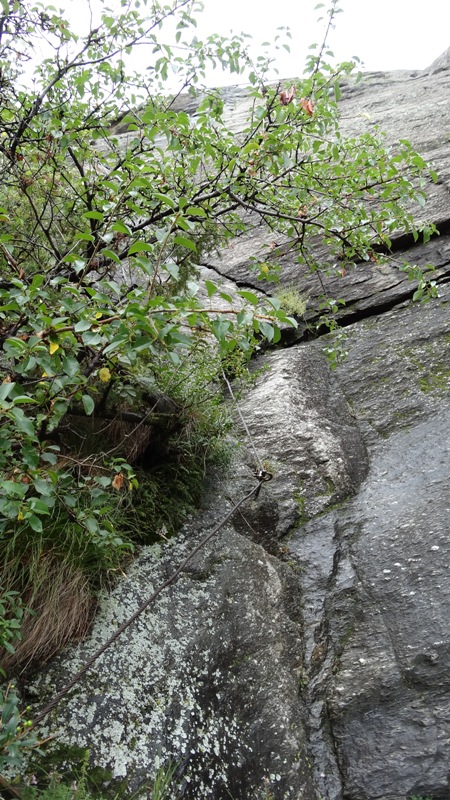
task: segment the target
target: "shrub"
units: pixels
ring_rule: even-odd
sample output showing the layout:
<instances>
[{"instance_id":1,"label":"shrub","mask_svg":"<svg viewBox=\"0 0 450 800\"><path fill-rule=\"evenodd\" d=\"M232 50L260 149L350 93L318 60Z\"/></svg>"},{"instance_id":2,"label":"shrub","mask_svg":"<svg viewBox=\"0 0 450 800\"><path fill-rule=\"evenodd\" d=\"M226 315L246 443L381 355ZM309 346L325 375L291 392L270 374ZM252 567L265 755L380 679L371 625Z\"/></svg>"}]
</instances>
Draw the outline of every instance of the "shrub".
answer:
<instances>
[{"instance_id":1,"label":"shrub","mask_svg":"<svg viewBox=\"0 0 450 800\"><path fill-rule=\"evenodd\" d=\"M353 61L334 66L326 62L326 46L308 58L304 77L292 86L267 86L268 58L250 62L244 36L211 36L203 43L194 35L196 3L186 0L121 3L114 16L101 1L99 23L78 34L54 7L25 0L0 0L0 174L0 347L2 436L0 440L0 555L6 563L4 591L17 592L39 613L36 619L24 618L25 639L12 655L8 614L2 620L7 657L23 664L47 658L68 639L84 634L93 612L92 593L106 577L113 575L136 542L178 526L183 511L199 500L204 465L226 423L219 406L221 365L250 358L258 339L280 342L279 324L297 325L277 299L239 288L232 295L197 269L203 255L262 224L270 228L300 265L320 274L327 266L316 258L318 238L341 268L372 258L375 246L388 251L393 233L402 229L429 238L434 226L415 224L410 203L424 204L427 179L438 179L406 140L389 149L378 131L347 138L339 132L339 83L356 67ZM228 125L220 93L200 87L208 63L248 78L249 111L238 137ZM265 258L251 264L257 278L277 281L280 271L276 247L268 246ZM151 59L148 70L136 74L127 58L131 49L145 44ZM31 88L26 73L26 54L42 50L46 54L35 67ZM197 110L192 118L177 102L179 90L187 91ZM142 520L148 507L155 510L156 531L142 531ZM164 23L170 19L175 27L175 46L166 42ZM329 29L338 10L336 0L331 0L327 16ZM324 321L333 317L334 301L325 300ZM54 625L56 605L67 610L60 624ZM161 499L161 486L169 480L168 490ZM178 84L168 91L169 76ZM55 626L52 638L42 631Z\"/></svg>"}]
</instances>

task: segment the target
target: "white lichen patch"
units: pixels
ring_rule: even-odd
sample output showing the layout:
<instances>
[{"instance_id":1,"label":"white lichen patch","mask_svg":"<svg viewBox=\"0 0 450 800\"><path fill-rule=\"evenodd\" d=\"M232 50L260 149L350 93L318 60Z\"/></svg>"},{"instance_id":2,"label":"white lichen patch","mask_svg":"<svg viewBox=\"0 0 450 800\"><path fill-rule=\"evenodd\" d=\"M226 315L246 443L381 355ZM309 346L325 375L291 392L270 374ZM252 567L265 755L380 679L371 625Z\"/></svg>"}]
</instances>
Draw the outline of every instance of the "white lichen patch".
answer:
<instances>
[{"instance_id":1,"label":"white lichen patch","mask_svg":"<svg viewBox=\"0 0 450 800\"><path fill-rule=\"evenodd\" d=\"M245 556L238 548L227 548L225 534L219 564L229 558L233 567L225 566L227 580L233 580L241 572L238 597L230 593L219 570L204 570L209 555L203 555L196 567L195 559L176 585L166 590L98 660L95 665L62 702L38 733L55 736L55 746L81 747L90 750L93 763L111 773L113 779L126 779L131 788L152 780L161 766L176 762L184 787L195 787L195 798L210 798L212 786L227 788L230 772L241 770L251 748L236 698L243 693L238 670L245 669L248 683L243 691L250 693L254 678L258 687L260 673L269 675L262 656L250 657L243 648L234 618L241 620L242 631L255 631L258 638L265 627L277 637L283 623L280 612L282 585L278 572L257 545L257 554L250 579ZM50 698L116 630L175 568L193 546L192 539L171 541L163 549L145 548L137 561L129 568L127 577L103 600L89 639L61 655L47 672L35 681L35 691ZM289 729L289 720L274 698L270 702L273 725L269 728ZM271 643L270 658L277 662L282 658L283 648L277 640Z\"/></svg>"},{"instance_id":2,"label":"white lichen patch","mask_svg":"<svg viewBox=\"0 0 450 800\"><path fill-rule=\"evenodd\" d=\"M91 765L102 769L115 780L125 780L130 793L151 784L160 769L175 764L182 795L190 800L208 800L212 796L236 795L237 785L256 798L263 779L278 786L278 776L294 775L303 744L297 670L301 651L301 629L285 611L285 569L259 546L226 526L209 546L191 560L175 585L167 588L101 656L87 673L50 714L38 735L55 737L49 747L76 760L79 749L89 750ZM232 503L217 498L218 505L201 516L202 530L197 517L189 521L178 537L160 546L142 549L137 560L126 569L128 575L101 600L98 614L88 639L62 653L28 688L36 693L38 709L52 698L86 662L176 569L199 540L221 520Z\"/></svg>"}]
</instances>

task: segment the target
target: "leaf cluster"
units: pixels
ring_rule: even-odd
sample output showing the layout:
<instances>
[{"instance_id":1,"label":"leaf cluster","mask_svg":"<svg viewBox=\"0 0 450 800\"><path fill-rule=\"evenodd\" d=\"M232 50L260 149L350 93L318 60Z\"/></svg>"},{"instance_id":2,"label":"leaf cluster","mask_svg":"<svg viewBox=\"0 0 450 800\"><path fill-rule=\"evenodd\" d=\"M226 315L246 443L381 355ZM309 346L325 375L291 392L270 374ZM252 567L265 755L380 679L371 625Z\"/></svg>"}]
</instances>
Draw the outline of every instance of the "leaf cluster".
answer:
<instances>
[{"instance_id":1,"label":"leaf cluster","mask_svg":"<svg viewBox=\"0 0 450 800\"><path fill-rule=\"evenodd\" d=\"M222 363L250 357L261 338L274 345L281 340L280 325L297 325L279 300L244 288L226 292L219 280L203 280L199 265L213 250L224 250L237 237L267 229L300 266L320 273L334 261L344 266L373 259L374 246L388 248L398 230L420 232L412 209L425 203L427 180L438 178L406 140L391 149L378 131L347 139L339 131L339 82L348 78L356 63L330 64L326 41L308 60L304 77L290 87L265 84L270 58L260 56L251 64L245 36L197 38L195 30L198 2L175 0L170 5L123 0L115 14L101 1L99 22L80 34L52 6L27 0L2 0L0 22L0 410L2 414L0 536L22 554L24 542L39 540L35 564L42 563L43 553L66 547L83 566L95 562L114 571L131 546L129 531L122 536L117 521L137 494L139 469L160 470L165 459L186 506L197 491L211 439L225 426L217 411ZM249 78L248 111L238 134L225 113L221 94L200 86L210 64ZM264 259L251 262L256 278L278 281L281 268L278 245L271 243ZM134 70L131 57L136 51L149 53L147 69ZM27 59L34 48L45 53L30 79ZM329 30L339 9L333 0L326 15ZM144 391L137 383L143 372L150 383ZM145 501L156 503L153 483ZM168 23L175 29L174 42L167 39ZM333 315L334 301L326 300L328 318ZM5 643L15 631L5 625ZM432 226L422 226L426 238L433 233ZM419 291L434 291L427 283Z\"/></svg>"}]
</instances>

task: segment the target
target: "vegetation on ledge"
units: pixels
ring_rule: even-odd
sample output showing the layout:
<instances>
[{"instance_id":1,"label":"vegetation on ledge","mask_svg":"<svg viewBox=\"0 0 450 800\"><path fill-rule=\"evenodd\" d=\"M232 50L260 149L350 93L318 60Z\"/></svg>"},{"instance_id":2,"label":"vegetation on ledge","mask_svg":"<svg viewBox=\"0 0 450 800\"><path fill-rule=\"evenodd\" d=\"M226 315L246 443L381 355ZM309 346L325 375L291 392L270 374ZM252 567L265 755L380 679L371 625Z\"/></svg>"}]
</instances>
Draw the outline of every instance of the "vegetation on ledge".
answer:
<instances>
[{"instance_id":1,"label":"vegetation on ledge","mask_svg":"<svg viewBox=\"0 0 450 800\"><path fill-rule=\"evenodd\" d=\"M53 6L25 0L0 0L0 347L2 435L0 441L0 554L3 562L0 631L4 669L44 662L68 641L84 635L95 609L95 591L117 573L135 545L171 533L200 498L205 468L228 424L221 403L221 371L248 361L258 341L279 342L281 324L293 325L304 304L296 295L260 298L256 293L238 289L232 295L216 282L203 279L197 267L203 253L227 247L229 242L262 224L282 238L298 263L319 274L328 268L314 256L319 238L344 275L347 264L374 259L374 246L388 249L393 230L420 232L409 209L412 201L424 205L426 180L438 178L406 140L389 149L378 131L346 140L339 131L339 80L353 71L355 62L330 65L325 42L308 57L304 77L292 86L266 86L271 54L250 61L244 36L212 36L202 43L195 35L196 0L121 2L114 17L101 0L98 24L78 33ZM249 115L238 137L227 122L220 93L201 86L208 63L228 70L249 82ZM19 764L19 742L25 743L11 695L6 688L0 746L2 763ZM276 282L280 271L276 248L268 244L266 259L251 266L258 278ZM136 72L129 54L143 44L151 59L147 70ZM189 92L197 105L194 117L175 108L180 91ZM324 320L332 329L335 299L324 298ZM31 52L43 52L30 81L26 62ZM332 0L325 17L328 32L339 9ZM119 118L126 135L111 134ZM169 42L167 21L175 28L175 43ZM421 226L425 240L434 232L433 226ZM435 290L425 280L422 293Z\"/></svg>"}]
</instances>

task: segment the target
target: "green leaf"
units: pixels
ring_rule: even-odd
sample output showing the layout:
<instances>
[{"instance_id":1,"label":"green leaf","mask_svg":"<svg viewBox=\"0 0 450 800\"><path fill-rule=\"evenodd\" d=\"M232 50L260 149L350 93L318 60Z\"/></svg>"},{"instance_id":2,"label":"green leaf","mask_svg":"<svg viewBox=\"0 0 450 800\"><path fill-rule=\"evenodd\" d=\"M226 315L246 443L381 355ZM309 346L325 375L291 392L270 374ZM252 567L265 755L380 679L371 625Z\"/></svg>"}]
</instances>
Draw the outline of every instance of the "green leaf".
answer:
<instances>
[{"instance_id":1,"label":"green leaf","mask_svg":"<svg viewBox=\"0 0 450 800\"><path fill-rule=\"evenodd\" d=\"M52 452L47 451L41 454L41 460L52 465L55 465L58 459L58 458L57 454Z\"/></svg>"},{"instance_id":2,"label":"green leaf","mask_svg":"<svg viewBox=\"0 0 450 800\"><path fill-rule=\"evenodd\" d=\"M17 497L21 499L24 497L28 489L28 485L21 483L16 483L15 481L5 480L2 483L2 492L4 495L8 495L12 497Z\"/></svg>"},{"instance_id":3,"label":"green leaf","mask_svg":"<svg viewBox=\"0 0 450 800\"><path fill-rule=\"evenodd\" d=\"M112 480L110 477L104 476L97 476L96 478L96 482L104 488L105 488L111 485Z\"/></svg>"},{"instance_id":4,"label":"green leaf","mask_svg":"<svg viewBox=\"0 0 450 800\"><path fill-rule=\"evenodd\" d=\"M39 463L39 453L36 448L28 445L23 445L21 452L21 457L25 465L33 469L37 467Z\"/></svg>"},{"instance_id":5,"label":"green leaf","mask_svg":"<svg viewBox=\"0 0 450 800\"><path fill-rule=\"evenodd\" d=\"M34 486L36 490L39 494L47 496L53 494L53 486L50 481L43 478L35 478L33 482Z\"/></svg>"},{"instance_id":6,"label":"green leaf","mask_svg":"<svg viewBox=\"0 0 450 800\"><path fill-rule=\"evenodd\" d=\"M228 332L231 326L231 322L223 318L219 318L212 321L211 326L213 332L216 337L219 341L223 340Z\"/></svg>"},{"instance_id":7,"label":"green leaf","mask_svg":"<svg viewBox=\"0 0 450 800\"><path fill-rule=\"evenodd\" d=\"M94 346L101 344L103 340L102 337L99 333L92 331L87 331L82 334L82 340L85 345Z\"/></svg>"},{"instance_id":8,"label":"green leaf","mask_svg":"<svg viewBox=\"0 0 450 800\"><path fill-rule=\"evenodd\" d=\"M92 219L100 221L104 221L104 214L98 211L93 210L84 213L83 216L84 217L88 219Z\"/></svg>"},{"instance_id":9,"label":"green leaf","mask_svg":"<svg viewBox=\"0 0 450 800\"><path fill-rule=\"evenodd\" d=\"M221 291L220 290L219 295L220 297L227 302L231 304L233 301L233 300L232 296L228 293Z\"/></svg>"},{"instance_id":10,"label":"green leaf","mask_svg":"<svg viewBox=\"0 0 450 800\"><path fill-rule=\"evenodd\" d=\"M82 397L82 401L85 412L87 416L90 416L94 411L95 407L95 403L92 397L89 395L84 394Z\"/></svg>"},{"instance_id":11,"label":"green leaf","mask_svg":"<svg viewBox=\"0 0 450 800\"><path fill-rule=\"evenodd\" d=\"M185 215L203 217L203 218L207 217L207 213L206 212L202 207L194 206L188 206L184 211Z\"/></svg>"},{"instance_id":12,"label":"green leaf","mask_svg":"<svg viewBox=\"0 0 450 800\"><path fill-rule=\"evenodd\" d=\"M279 298L275 297L267 297L266 299L269 304L277 311L279 310L281 306L281 302Z\"/></svg>"},{"instance_id":13,"label":"green leaf","mask_svg":"<svg viewBox=\"0 0 450 800\"><path fill-rule=\"evenodd\" d=\"M76 323L74 327L74 331L78 333L79 332L83 332L89 330L92 326L92 322L85 319L83 319Z\"/></svg>"},{"instance_id":14,"label":"green leaf","mask_svg":"<svg viewBox=\"0 0 450 800\"><path fill-rule=\"evenodd\" d=\"M61 418L67 412L68 406L68 400L64 398L57 398L53 404L52 413L52 417L56 422L56 418Z\"/></svg>"},{"instance_id":15,"label":"green leaf","mask_svg":"<svg viewBox=\"0 0 450 800\"><path fill-rule=\"evenodd\" d=\"M153 246L145 242L138 241L131 245L128 251L128 257L136 253L144 252L153 250Z\"/></svg>"},{"instance_id":16,"label":"green leaf","mask_svg":"<svg viewBox=\"0 0 450 800\"><path fill-rule=\"evenodd\" d=\"M121 262L120 259L115 252L108 249L104 249L102 250L101 251L101 255L106 258L108 258L118 264L122 263Z\"/></svg>"},{"instance_id":17,"label":"green leaf","mask_svg":"<svg viewBox=\"0 0 450 800\"><path fill-rule=\"evenodd\" d=\"M30 498L28 501L28 506L35 514L48 515L50 514L50 510L48 505L43 501L37 498Z\"/></svg>"},{"instance_id":18,"label":"green leaf","mask_svg":"<svg viewBox=\"0 0 450 800\"><path fill-rule=\"evenodd\" d=\"M76 358L69 356L65 356L62 361L62 367L66 375L73 377L78 374L80 370L80 366Z\"/></svg>"},{"instance_id":19,"label":"green leaf","mask_svg":"<svg viewBox=\"0 0 450 800\"><path fill-rule=\"evenodd\" d=\"M114 223L111 227L112 230L117 232L122 233L129 235L133 235L130 229L126 224L119 220L115 222Z\"/></svg>"},{"instance_id":20,"label":"green leaf","mask_svg":"<svg viewBox=\"0 0 450 800\"><path fill-rule=\"evenodd\" d=\"M13 390L16 385L13 381L8 383L2 383L0 386L0 402L6 400Z\"/></svg>"},{"instance_id":21,"label":"green leaf","mask_svg":"<svg viewBox=\"0 0 450 800\"><path fill-rule=\"evenodd\" d=\"M211 281L209 280L205 280L204 284L207 291L208 297L212 297L213 295L219 291L219 287Z\"/></svg>"},{"instance_id":22,"label":"green leaf","mask_svg":"<svg viewBox=\"0 0 450 800\"><path fill-rule=\"evenodd\" d=\"M105 355L109 354L115 350L119 349L129 342L129 334L119 334L112 338L109 345L103 351Z\"/></svg>"},{"instance_id":23,"label":"green leaf","mask_svg":"<svg viewBox=\"0 0 450 800\"><path fill-rule=\"evenodd\" d=\"M86 517L83 521L83 523L90 533L94 534L98 532L99 528L98 522L97 521L95 517L89 516L91 517Z\"/></svg>"},{"instance_id":24,"label":"green leaf","mask_svg":"<svg viewBox=\"0 0 450 800\"><path fill-rule=\"evenodd\" d=\"M192 251L196 251L197 247L195 243L191 240L185 237L179 235L174 237L174 244L178 244L183 247Z\"/></svg>"},{"instance_id":25,"label":"green leaf","mask_svg":"<svg viewBox=\"0 0 450 800\"><path fill-rule=\"evenodd\" d=\"M38 401L34 398L31 397L27 395L18 395L13 398L13 405L26 405L33 404L35 405Z\"/></svg>"},{"instance_id":26,"label":"green leaf","mask_svg":"<svg viewBox=\"0 0 450 800\"><path fill-rule=\"evenodd\" d=\"M30 526L35 532L40 533L43 531L43 526L42 522L38 517L34 515L27 516L27 521Z\"/></svg>"},{"instance_id":27,"label":"green leaf","mask_svg":"<svg viewBox=\"0 0 450 800\"><path fill-rule=\"evenodd\" d=\"M174 280L178 280L180 275L180 271L178 265L172 262L170 262L164 265L164 269L169 273Z\"/></svg>"},{"instance_id":28,"label":"green leaf","mask_svg":"<svg viewBox=\"0 0 450 800\"><path fill-rule=\"evenodd\" d=\"M176 210L177 205L175 202L169 195L156 192L154 195L155 199L159 200L159 202L170 207L172 210Z\"/></svg>"},{"instance_id":29,"label":"green leaf","mask_svg":"<svg viewBox=\"0 0 450 800\"><path fill-rule=\"evenodd\" d=\"M280 329L276 326L273 326L274 333L273 338L273 344L274 344L278 343L281 339L281 333Z\"/></svg>"},{"instance_id":30,"label":"green leaf","mask_svg":"<svg viewBox=\"0 0 450 800\"><path fill-rule=\"evenodd\" d=\"M75 234L75 240L77 240L86 241L91 243L95 242L95 237L89 233L79 232Z\"/></svg>"},{"instance_id":31,"label":"green leaf","mask_svg":"<svg viewBox=\"0 0 450 800\"><path fill-rule=\"evenodd\" d=\"M259 320L259 329L263 336L271 343L274 339L274 327L269 323L263 320Z\"/></svg>"},{"instance_id":32,"label":"green leaf","mask_svg":"<svg viewBox=\"0 0 450 800\"><path fill-rule=\"evenodd\" d=\"M418 194L416 198L418 203L422 208L425 207L426 203L426 198L424 195L420 194Z\"/></svg>"},{"instance_id":33,"label":"green leaf","mask_svg":"<svg viewBox=\"0 0 450 800\"><path fill-rule=\"evenodd\" d=\"M13 408L9 411L9 415L15 423L18 430L26 435L34 438L35 434L35 429L32 420L25 415L21 408Z\"/></svg>"},{"instance_id":34,"label":"green leaf","mask_svg":"<svg viewBox=\"0 0 450 800\"><path fill-rule=\"evenodd\" d=\"M245 290L240 290L239 292L238 290L238 295L244 299L252 305L257 306L259 302L258 296L249 291Z\"/></svg>"}]
</instances>

